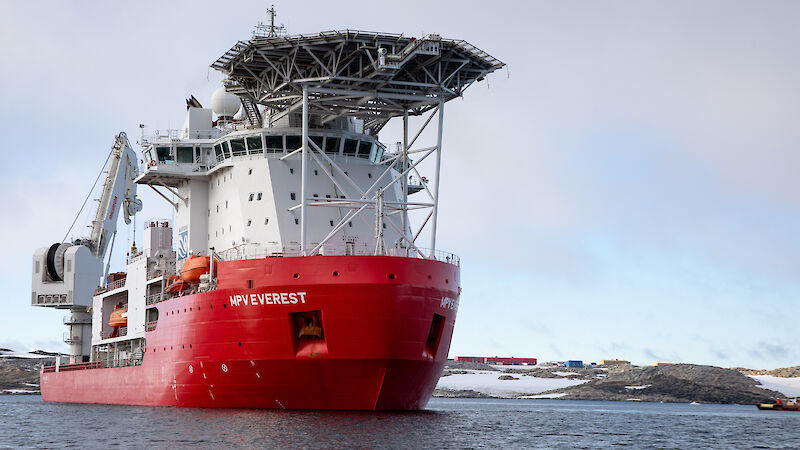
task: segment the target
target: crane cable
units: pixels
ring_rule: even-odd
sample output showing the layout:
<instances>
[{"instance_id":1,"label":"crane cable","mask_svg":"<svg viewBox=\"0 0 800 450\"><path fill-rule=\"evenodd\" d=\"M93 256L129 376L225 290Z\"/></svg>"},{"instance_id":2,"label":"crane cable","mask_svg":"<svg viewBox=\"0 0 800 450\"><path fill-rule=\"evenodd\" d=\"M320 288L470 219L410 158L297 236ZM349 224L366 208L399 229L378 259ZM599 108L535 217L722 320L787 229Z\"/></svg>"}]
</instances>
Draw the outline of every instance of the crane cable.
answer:
<instances>
[{"instance_id":1,"label":"crane cable","mask_svg":"<svg viewBox=\"0 0 800 450\"><path fill-rule=\"evenodd\" d=\"M81 214L87 202L95 188L100 178L104 172L111 155L113 152L113 147L107 157L102 167L100 172L94 182L78 213L72 223L67 232L61 242L66 242L67 237L72 230L74 226Z\"/></svg>"}]
</instances>

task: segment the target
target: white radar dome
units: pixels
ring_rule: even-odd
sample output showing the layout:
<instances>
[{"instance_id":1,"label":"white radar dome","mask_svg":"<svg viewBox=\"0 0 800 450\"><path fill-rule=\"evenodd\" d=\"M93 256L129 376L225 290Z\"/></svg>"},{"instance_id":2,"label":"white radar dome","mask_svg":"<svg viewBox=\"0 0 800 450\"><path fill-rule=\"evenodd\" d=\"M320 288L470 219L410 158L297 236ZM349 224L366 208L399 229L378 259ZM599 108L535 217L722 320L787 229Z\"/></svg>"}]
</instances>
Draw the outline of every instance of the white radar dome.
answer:
<instances>
[{"instance_id":1,"label":"white radar dome","mask_svg":"<svg viewBox=\"0 0 800 450\"><path fill-rule=\"evenodd\" d=\"M219 116L234 116L239 110L242 105L238 96L234 94L226 92L224 87L220 87L211 95L211 105L213 112Z\"/></svg>"}]
</instances>

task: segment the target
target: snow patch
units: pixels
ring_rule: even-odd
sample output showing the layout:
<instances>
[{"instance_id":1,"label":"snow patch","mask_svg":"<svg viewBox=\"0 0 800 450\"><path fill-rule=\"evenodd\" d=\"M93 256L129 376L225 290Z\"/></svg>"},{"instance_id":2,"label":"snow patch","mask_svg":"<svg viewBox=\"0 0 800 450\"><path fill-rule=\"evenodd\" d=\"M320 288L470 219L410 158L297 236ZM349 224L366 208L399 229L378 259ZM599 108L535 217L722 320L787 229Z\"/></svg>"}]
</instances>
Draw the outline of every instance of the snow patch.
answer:
<instances>
[{"instance_id":1,"label":"snow patch","mask_svg":"<svg viewBox=\"0 0 800 450\"><path fill-rule=\"evenodd\" d=\"M785 378L766 375L751 375L749 376L760 383L759 387L779 392L788 397L800 397L800 377L790 378Z\"/></svg>"},{"instance_id":2,"label":"snow patch","mask_svg":"<svg viewBox=\"0 0 800 450\"><path fill-rule=\"evenodd\" d=\"M560 398L567 395L566 393L551 393L547 394L541 394L522 396L521 396L517 398L526 399L553 399Z\"/></svg>"},{"instance_id":3,"label":"snow patch","mask_svg":"<svg viewBox=\"0 0 800 450\"><path fill-rule=\"evenodd\" d=\"M564 377L575 376L579 376L580 374L573 372L553 371L552 373L559 376Z\"/></svg>"},{"instance_id":4,"label":"snow patch","mask_svg":"<svg viewBox=\"0 0 800 450\"><path fill-rule=\"evenodd\" d=\"M4 357L9 358L16 358L37 359L50 358L50 356L36 354L32 353L24 352L4 351L0 351L0 358Z\"/></svg>"},{"instance_id":5,"label":"snow patch","mask_svg":"<svg viewBox=\"0 0 800 450\"><path fill-rule=\"evenodd\" d=\"M651 384L647 384L648 385L625 386L625 389L632 390L638 390L645 389L651 386Z\"/></svg>"},{"instance_id":6,"label":"snow patch","mask_svg":"<svg viewBox=\"0 0 800 450\"><path fill-rule=\"evenodd\" d=\"M468 374L455 374L440 378L436 388L455 390L470 390L494 396L511 396L521 394L538 394L546 391L574 386L587 382L587 380L579 380L560 378L541 378L529 376L523 376L511 383L499 379L496 371L478 371Z\"/></svg>"}]
</instances>

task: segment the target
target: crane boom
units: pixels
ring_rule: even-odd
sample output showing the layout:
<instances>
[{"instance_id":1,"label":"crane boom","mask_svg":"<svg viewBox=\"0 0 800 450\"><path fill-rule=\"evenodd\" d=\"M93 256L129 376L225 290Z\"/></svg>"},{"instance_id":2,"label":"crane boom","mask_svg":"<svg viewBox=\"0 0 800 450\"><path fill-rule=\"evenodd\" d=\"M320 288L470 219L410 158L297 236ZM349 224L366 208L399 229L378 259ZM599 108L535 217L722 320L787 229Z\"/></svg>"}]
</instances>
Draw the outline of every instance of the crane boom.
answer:
<instances>
[{"instance_id":1,"label":"crane boom","mask_svg":"<svg viewBox=\"0 0 800 450\"><path fill-rule=\"evenodd\" d=\"M95 218L92 223L92 228L89 240L86 244L90 247L92 253L100 259L104 258L111 236L116 232L118 216L121 212L126 224L130 224L132 215L136 212L141 210L141 201L136 198L136 185L133 181L138 174L135 153L132 149L125 133L121 132L117 135L110 159L107 175L102 189Z\"/></svg>"}]
</instances>

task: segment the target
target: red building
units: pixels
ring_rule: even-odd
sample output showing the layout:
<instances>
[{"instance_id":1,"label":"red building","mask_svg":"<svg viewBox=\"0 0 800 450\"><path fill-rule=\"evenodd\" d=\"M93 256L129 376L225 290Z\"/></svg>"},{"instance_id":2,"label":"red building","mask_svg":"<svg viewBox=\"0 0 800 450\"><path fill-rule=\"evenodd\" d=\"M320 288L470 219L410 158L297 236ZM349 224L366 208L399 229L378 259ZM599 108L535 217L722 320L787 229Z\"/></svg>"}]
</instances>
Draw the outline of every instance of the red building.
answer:
<instances>
[{"instance_id":1,"label":"red building","mask_svg":"<svg viewBox=\"0 0 800 450\"><path fill-rule=\"evenodd\" d=\"M489 364L510 365L537 365L537 359L535 358L500 357L485 357L463 356L455 356L454 361L473 362Z\"/></svg>"}]
</instances>

